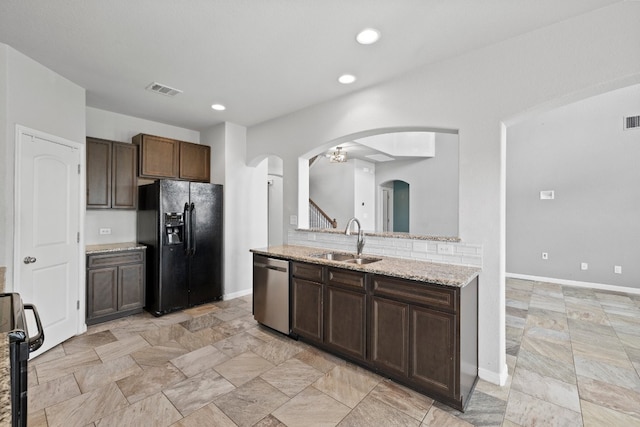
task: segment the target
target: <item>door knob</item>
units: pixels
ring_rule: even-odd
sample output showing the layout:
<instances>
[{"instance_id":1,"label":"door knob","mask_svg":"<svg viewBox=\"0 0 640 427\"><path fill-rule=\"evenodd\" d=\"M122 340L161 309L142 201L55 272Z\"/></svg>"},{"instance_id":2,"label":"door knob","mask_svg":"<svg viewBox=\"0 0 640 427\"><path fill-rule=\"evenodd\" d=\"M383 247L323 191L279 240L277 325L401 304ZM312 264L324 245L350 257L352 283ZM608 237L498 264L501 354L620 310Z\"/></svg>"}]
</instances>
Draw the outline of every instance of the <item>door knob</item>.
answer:
<instances>
[{"instance_id":1,"label":"door knob","mask_svg":"<svg viewBox=\"0 0 640 427\"><path fill-rule=\"evenodd\" d=\"M34 257L30 257L28 256L24 258L23 262L26 264L29 264L34 263L38 260Z\"/></svg>"}]
</instances>

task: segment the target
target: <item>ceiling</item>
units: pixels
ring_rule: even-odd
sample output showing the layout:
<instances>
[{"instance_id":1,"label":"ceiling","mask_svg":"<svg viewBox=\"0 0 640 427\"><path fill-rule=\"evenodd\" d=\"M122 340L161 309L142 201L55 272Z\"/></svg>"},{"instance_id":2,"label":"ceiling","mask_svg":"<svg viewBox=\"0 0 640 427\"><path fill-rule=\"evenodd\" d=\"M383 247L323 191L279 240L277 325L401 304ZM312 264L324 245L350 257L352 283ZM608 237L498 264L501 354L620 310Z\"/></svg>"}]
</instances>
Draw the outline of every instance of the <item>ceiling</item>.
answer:
<instances>
[{"instance_id":1,"label":"ceiling","mask_svg":"<svg viewBox=\"0 0 640 427\"><path fill-rule=\"evenodd\" d=\"M622 0L218 0L3 0L0 4L0 41L12 47L86 89L87 106L201 131L224 121L249 126L380 83L417 68L519 35ZM379 43L367 46L359 45L355 40L356 33L366 27L375 27L383 33ZM144 90L153 81L184 91L174 98ZM340 85L336 79L343 73L355 74L357 81L350 85ZM210 109L212 103L223 103L228 108L221 112Z\"/></svg>"}]
</instances>

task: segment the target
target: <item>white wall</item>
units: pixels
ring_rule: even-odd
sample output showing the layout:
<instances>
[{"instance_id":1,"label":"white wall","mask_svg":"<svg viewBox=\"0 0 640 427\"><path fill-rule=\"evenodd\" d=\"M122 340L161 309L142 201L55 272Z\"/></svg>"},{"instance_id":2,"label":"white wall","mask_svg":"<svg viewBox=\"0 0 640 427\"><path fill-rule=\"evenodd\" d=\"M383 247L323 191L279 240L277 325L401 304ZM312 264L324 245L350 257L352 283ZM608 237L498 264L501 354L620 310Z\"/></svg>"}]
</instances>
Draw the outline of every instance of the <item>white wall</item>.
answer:
<instances>
[{"instance_id":1,"label":"white wall","mask_svg":"<svg viewBox=\"0 0 640 427\"><path fill-rule=\"evenodd\" d=\"M458 135L454 134L435 133L435 156L431 158L412 160L379 163L376 170L376 181L377 185L393 180L401 180L410 184L410 222L409 233L436 236L458 236L458 226L459 171L458 162L459 153Z\"/></svg>"},{"instance_id":2,"label":"white wall","mask_svg":"<svg viewBox=\"0 0 640 427\"><path fill-rule=\"evenodd\" d=\"M354 159L353 178L353 208L351 217L357 217L363 230L375 230L375 216L376 184L375 180L376 168L375 164L358 159Z\"/></svg>"},{"instance_id":3,"label":"white wall","mask_svg":"<svg viewBox=\"0 0 640 427\"><path fill-rule=\"evenodd\" d=\"M202 141L212 147L212 156L221 157L223 161L216 161L216 167L224 169L216 171L216 179L223 178L224 194L224 281L223 290L225 300L252 293L252 259L251 248L266 247L268 243L267 200L267 186L268 162L266 158L254 167L246 165L246 128L230 123L224 123L203 131L201 137Z\"/></svg>"},{"instance_id":4,"label":"white wall","mask_svg":"<svg viewBox=\"0 0 640 427\"><path fill-rule=\"evenodd\" d=\"M15 130L17 124L69 140L83 144L85 140L85 122L84 118L85 98L85 90L10 47L0 43L0 93L3 105L0 109L0 130L2 130L2 150L0 150L0 167L3 171L0 186L0 236L2 236L0 246L0 265L7 265L7 289L12 289L14 220L14 183ZM85 219L81 217L81 225Z\"/></svg>"},{"instance_id":5,"label":"white wall","mask_svg":"<svg viewBox=\"0 0 640 427\"><path fill-rule=\"evenodd\" d=\"M463 241L481 244L484 251L483 271L480 276L479 307L479 360L481 377L494 382L506 382L504 287L505 257L505 181L504 122L539 108L545 108L634 83L640 82L640 49L633 49L633 40L640 40L640 2L623 2L524 35L441 63L430 64L422 69L384 84L362 90L351 95L254 126L248 130L248 160L259 158L268 153L278 154L284 161L285 173L284 208L286 217L297 213L297 157L331 141L338 141L344 136L376 128L420 126L459 130L460 156L460 202L459 234Z\"/></svg>"},{"instance_id":6,"label":"white wall","mask_svg":"<svg viewBox=\"0 0 640 427\"><path fill-rule=\"evenodd\" d=\"M131 143L132 137L140 133L162 136L195 143L199 143L200 133L196 131L111 112L86 106L86 136L122 142ZM136 210L90 209L86 211L85 234L85 243L89 245L136 241ZM111 235L99 235L99 228L111 228Z\"/></svg>"},{"instance_id":7,"label":"white wall","mask_svg":"<svg viewBox=\"0 0 640 427\"><path fill-rule=\"evenodd\" d=\"M640 216L640 167L640 129L623 131L623 116L640 115L640 84L583 100L539 115L526 121L509 127L507 133L507 271L514 274L635 288L640 290L640 246L640 227L638 223ZM555 190L555 200L540 200L540 190ZM614 265L622 266L622 274L614 274ZM542 260L541 252L548 252L548 260ZM580 270L583 262L588 264L588 270Z\"/></svg>"},{"instance_id":8,"label":"white wall","mask_svg":"<svg viewBox=\"0 0 640 427\"><path fill-rule=\"evenodd\" d=\"M338 229L344 229L349 219L353 217L358 218L364 230L375 230L375 164L358 159L349 159L343 163L331 163L328 158L319 157L309 170L309 197L332 219L336 219Z\"/></svg>"},{"instance_id":9,"label":"white wall","mask_svg":"<svg viewBox=\"0 0 640 427\"><path fill-rule=\"evenodd\" d=\"M338 228L344 228L348 220L353 217L354 195L354 159L350 159L346 162L342 163L331 163L328 158L321 156L316 159L314 163L309 169L309 197L332 219L336 219L338 224Z\"/></svg>"}]
</instances>

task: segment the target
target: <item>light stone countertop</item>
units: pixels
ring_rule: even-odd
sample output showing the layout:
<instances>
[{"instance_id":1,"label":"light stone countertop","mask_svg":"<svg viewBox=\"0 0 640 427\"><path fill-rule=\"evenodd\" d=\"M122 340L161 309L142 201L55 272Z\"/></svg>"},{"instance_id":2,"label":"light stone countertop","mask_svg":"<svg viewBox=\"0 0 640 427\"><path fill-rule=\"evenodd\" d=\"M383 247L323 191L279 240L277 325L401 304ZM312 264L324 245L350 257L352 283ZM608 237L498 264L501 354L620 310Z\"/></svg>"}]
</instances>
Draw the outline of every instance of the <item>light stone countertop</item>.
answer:
<instances>
[{"instance_id":1,"label":"light stone countertop","mask_svg":"<svg viewBox=\"0 0 640 427\"><path fill-rule=\"evenodd\" d=\"M133 242L125 242L121 243L104 244L94 245L86 245L85 250L86 254L90 254L103 253L133 250L146 249L145 245Z\"/></svg>"},{"instance_id":2,"label":"light stone countertop","mask_svg":"<svg viewBox=\"0 0 640 427\"><path fill-rule=\"evenodd\" d=\"M426 240L444 242L461 242L460 238L456 236L446 236L424 235L396 232L384 232L364 231L364 236L395 238L418 240ZM299 228L295 231L320 233L337 234L345 234L343 229L335 229L327 228L323 229L319 228Z\"/></svg>"},{"instance_id":3,"label":"light stone countertop","mask_svg":"<svg viewBox=\"0 0 640 427\"><path fill-rule=\"evenodd\" d=\"M335 266L346 269L412 280L453 287L464 287L482 271L478 268L423 261L412 260L363 254L363 258L380 258L380 261L361 265L323 259L312 256L329 252L341 252L328 249L290 245L284 245L251 250L253 253L281 259L306 262L322 265Z\"/></svg>"},{"instance_id":4,"label":"light stone countertop","mask_svg":"<svg viewBox=\"0 0 640 427\"><path fill-rule=\"evenodd\" d=\"M7 333L2 332L0 335L0 426L10 426L12 423L10 383L10 366L9 343L9 337Z\"/></svg>"}]
</instances>

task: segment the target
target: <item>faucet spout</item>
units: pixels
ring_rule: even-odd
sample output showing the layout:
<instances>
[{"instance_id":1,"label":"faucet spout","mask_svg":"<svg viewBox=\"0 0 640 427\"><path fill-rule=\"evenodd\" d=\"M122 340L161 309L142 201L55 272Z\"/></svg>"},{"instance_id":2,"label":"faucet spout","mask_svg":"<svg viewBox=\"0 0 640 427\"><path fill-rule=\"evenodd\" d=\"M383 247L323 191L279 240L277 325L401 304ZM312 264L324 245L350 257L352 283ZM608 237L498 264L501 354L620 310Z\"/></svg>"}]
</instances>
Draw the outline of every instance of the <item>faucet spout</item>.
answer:
<instances>
[{"instance_id":1,"label":"faucet spout","mask_svg":"<svg viewBox=\"0 0 640 427\"><path fill-rule=\"evenodd\" d=\"M361 227L361 225L358 219L354 217L349 220L346 227L345 231L345 235L351 235L351 231L350 229L353 222L355 222L357 226L357 233L358 238L357 241L356 250L357 258L361 257L363 249L365 243L364 238L364 232Z\"/></svg>"}]
</instances>

